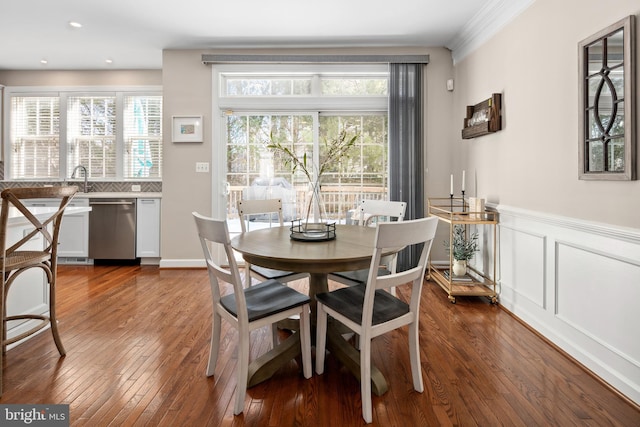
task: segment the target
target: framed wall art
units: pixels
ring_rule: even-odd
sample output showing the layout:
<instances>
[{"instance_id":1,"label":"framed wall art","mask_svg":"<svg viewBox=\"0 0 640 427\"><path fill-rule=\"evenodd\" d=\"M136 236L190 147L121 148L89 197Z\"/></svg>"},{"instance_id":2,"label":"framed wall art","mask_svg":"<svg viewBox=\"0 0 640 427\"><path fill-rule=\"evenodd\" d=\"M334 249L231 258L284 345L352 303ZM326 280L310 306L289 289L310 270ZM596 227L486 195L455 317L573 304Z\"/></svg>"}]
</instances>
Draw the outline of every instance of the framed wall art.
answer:
<instances>
[{"instance_id":1,"label":"framed wall art","mask_svg":"<svg viewBox=\"0 0 640 427\"><path fill-rule=\"evenodd\" d=\"M579 43L580 102L579 117L579 180L637 180L636 159L636 128L635 97L636 93L635 34L635 16L631 15L604 29Z\"/></svg>"},{"instance_id":2,"label":"framed wall art","mask_svg":"<svg viewBox=\"0 0 640 427\"><path fill-rule=\"evenodd\" d=\"M202 116L172 116L172 142L203 142L203 120Z\"/></svg>"}]
</instances>

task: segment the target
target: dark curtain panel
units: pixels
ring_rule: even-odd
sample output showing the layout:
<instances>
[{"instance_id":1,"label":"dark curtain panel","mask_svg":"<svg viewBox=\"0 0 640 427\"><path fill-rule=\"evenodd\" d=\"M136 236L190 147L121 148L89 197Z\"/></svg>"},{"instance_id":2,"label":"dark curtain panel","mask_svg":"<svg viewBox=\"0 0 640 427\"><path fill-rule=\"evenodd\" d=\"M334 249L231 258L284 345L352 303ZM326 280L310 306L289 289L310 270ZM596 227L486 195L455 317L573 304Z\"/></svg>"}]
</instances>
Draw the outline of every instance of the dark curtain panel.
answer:
<instances>
[{"instance_id":1,"label":"dark curtain panel","mask_svg":"<svg viewBox=\"0 0 640 427\"><path fill-rule=\"evenodd\" d=\"M423 64L390 63L389 93L389 106L390 186L390 200L407 202L405 219L415 219L424 217L424 164L423 129ZM409 247L399 253L397 266L399 271L415 266L419 259L419 247Z\"/></svg>"}]
</instances>

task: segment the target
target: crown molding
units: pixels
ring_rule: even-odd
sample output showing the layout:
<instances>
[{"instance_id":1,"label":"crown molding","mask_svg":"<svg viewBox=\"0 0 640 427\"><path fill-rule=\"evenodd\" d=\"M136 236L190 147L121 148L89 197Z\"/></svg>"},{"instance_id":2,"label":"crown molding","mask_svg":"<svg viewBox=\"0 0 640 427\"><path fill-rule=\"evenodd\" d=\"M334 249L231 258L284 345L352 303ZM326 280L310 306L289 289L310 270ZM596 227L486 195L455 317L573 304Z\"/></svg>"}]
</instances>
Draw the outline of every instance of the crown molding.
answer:
<instances>
[{"instance_id":1,"label":"crown molding","mask_svg":"<svg viewBox=\"0 0 640 427\"><path fill-rule=\"evenodd\" d=\"M452 51L452 56L454 65L479 47L530 6L536 0L489 0L485 6L481 9L471 18L460 32L445 46Z\"/></svg>"}]
</instances>

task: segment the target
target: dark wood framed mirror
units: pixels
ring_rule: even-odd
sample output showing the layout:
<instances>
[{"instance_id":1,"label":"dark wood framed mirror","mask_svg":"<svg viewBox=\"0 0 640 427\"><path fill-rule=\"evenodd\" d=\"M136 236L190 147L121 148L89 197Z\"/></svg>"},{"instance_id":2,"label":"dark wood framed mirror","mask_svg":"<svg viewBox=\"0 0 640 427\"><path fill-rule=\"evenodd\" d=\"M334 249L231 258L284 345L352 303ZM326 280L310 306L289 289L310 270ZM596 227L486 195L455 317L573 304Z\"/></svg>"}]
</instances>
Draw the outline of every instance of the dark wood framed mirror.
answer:
<instances>
[{"instance_id":1,"label":"dark wood framed mirror","mask_svg":"<svg viewBox=\"0 0 640 427\"><path fill-rule=\"evenodd\" d=\"M579 43L580 102L579 121L579 178L586 180L636 180L636 166L635 67L635 16L628 16Z\"/></svg>"}]
</instances>

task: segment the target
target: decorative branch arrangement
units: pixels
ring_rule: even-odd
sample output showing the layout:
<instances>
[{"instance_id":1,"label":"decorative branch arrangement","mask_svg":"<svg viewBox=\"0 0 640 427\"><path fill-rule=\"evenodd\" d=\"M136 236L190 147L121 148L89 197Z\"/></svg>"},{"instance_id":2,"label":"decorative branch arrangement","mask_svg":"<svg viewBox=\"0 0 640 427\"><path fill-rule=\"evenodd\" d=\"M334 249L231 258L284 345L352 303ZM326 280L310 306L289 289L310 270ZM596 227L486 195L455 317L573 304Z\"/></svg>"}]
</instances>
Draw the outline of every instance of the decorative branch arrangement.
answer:
<instances>
[{"instance_id":1,"label":"decorative branch arrangement","mask_svg":"<svg viewBox=\"0 0 640 427\"><path fill-rule=\"evenodd\" d=\"M318 204L320 219L321 222L324 208L322 204L320 190L322 176L328 169L331 165L341 161L345 157L347 157L350 149L354 146L360 134L356 130L354 135L350 137L350 133L343 129L335 139L323 140L324 154L321 158L319 165L314 164L308 157L306 151L300 159L290 148L284 146L279 142L274 141L272 134L270 137L270 142L266 147L275 152L283 154L283 159L286 165L291 165L294 173L298 170L302 171L307 178L312 187L309 202L307 206L306 221L308 224L314 202ZM314 171L316 175L314 180Z\"/></svg>"},{"instance_id":2,"label":"decorative branch arrangement","mask_svg":"<svg viewBox=\"0 0 640 427\"><path fill-rule=\"evenodd\" d=\"M321 160L320 164L317 167L313 162L309 161L306 151L300 159L292 150L279 143L274 141L271 134L270 142L266 147L275 152L279 152L283 154L285 164L292 165L293 173L298 169L302 171L310 182L314 182L313 171L317 171L317 177L316 181L319 182L322 176L329 166L347 156L349 151L355 144L359 135L357 132L349 139L347 130L342 130L336 138L328 140L325 139L323 143L325 148L326 155Z\"/></svg>"}]
</instances>

